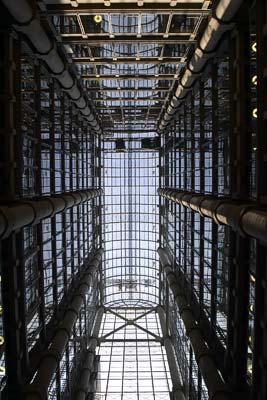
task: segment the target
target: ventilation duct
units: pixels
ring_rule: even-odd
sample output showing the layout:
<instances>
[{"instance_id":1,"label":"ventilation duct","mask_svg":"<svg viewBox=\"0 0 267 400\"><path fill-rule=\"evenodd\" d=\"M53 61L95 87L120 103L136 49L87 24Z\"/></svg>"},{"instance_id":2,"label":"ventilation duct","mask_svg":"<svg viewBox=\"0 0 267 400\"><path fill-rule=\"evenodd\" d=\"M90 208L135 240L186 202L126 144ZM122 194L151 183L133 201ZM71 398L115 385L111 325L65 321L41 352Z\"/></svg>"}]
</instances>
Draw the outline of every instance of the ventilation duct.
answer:
<instances>
[{"instance_id":1,"label":"ventilation duct","mask_svg":"<svg viewBox=\"0 0 267 400\"><path fill-rule=\"evenodd\" d=\"M67 68L67 63L62 58L58 52L55 40L50 39L30 6L26 0L3 0L4 4L17 23L12 26L19 32L23 33L30 41L36 50L37 56L45 62L57 80L84 117L88 120L88 122L94 131L101 134L101 129L94 112L88 105L87 101L84 97L75 80L69 72Z\"/></svg>"},{"instance_id":2,"label":"ventilation duct","mask_svg":"<svg viewBox=\"0 0 267 400\"><path fill-rule=\"evenodd\" d=\"M174 118L177 110L188 91L190 89L197 79L199 74L203 69L208 60L209 60L214 56L214 52L222 36L225 32L230 30L234 26L231 22L243 1L244 0L221 0L213 11L212 16L203 34L195 51L187 65L187 67L179 84L175 93L172 98L168 107L160 121L158 127L159 131L164 131L169 124Z\"/></svg>"}]
</instances>

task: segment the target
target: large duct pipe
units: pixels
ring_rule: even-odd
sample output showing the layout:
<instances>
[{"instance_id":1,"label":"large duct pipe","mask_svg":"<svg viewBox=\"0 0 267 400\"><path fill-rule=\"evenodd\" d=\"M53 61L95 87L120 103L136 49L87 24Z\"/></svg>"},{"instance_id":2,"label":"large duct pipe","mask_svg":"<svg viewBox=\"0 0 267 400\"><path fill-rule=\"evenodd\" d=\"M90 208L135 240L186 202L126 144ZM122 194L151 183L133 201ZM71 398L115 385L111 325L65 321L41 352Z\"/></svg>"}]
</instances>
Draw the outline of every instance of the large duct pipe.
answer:
<instances>
[{"instance_id":1,"label":"large duct pipe","mask_svg":"<svg viewBox=\"0 0 267 400\"><path fill-rule=\"evenodd\" d=\"M189 339L203 378L208 390L210 400L229 400L231 396L218 370L200 329L192 310L185 297L182 289L168 259L168 256L165 249L159 247L158 252L161 264L167 279L169 286L173 293L174 298L185 327L187 335Z\"/></svg>"},{"instance_id":2,"label":"large duct pipe","mask_svg":"<svg viewBox=\"0 0 267 400\"><path fill-rule=\"evenodd\" d=\"M11 233L28 225L34 225L40 222L42 219L52 217L57 213L62 212L69 208L71 208L101 195L102 191L101 189L91 189L83 191L70 192L50 197L43 197L37 201L26 200L13 206L4 206L0 207L0 239L8 237Z\"/></svg>"},{"instance_id":3,"label":"large duct pipe","mask_svg":"<svg viewBox=\"0 0 267 400\"><path fill-rule=\"evenodd\" d=\"M75 80L71 75L66 67L67 62L62 58L57 50L57 46L55 41L49 38L40 21L36 16L33 10L28 3L27 0L3 0L3 3L15 20L14 28L18 31L26 35L36 50L38 57L45 61L45 62L62 87L68 94L70 98L80 111L82 115L86 117L87 121L95 132L101 133L101 128L92 109L88 106L87 101L84 97Z\"/></svg>"},{"instance_id":4,"label":"large duct pipe","mask_svg":"<svg viewBox=\"0 0 267 400\"><path fill-rule=\"evenodd\" d=\"M229 199L215 197L208 195L202 195L170 188L162 188L158 190L159 195L193 210L204 216L211 218L218 224L228 225L235 231L239 232L242 236L250 236L267 243L267 213L266 209L260 209L257 205L249 204L243 204L232 201Z\"/></svg>"},{"instance_id":5,"label":"large duct pipe","mask_svg":"<svg viewBox=\"0 0 267 400\"><path fill-rule=\"evenodd\" d=\"M27 400L47 400L47 391L64 353L66 346L70 338L77 319L84 303L85 297L97 275L97 271L103 254L103 249L99 249L87 268L82 275L80 282L69 304L66 308L66 312L63 320L58 328L56 333L51 343L47 352L43 357L38 368L38 370L32 383L25 388L25 394L24 398Z\"/></svg>"},{"instance_id":6,"label":"large duct pipe","mask_svg":"<svg viewBox=\"0 0 267 400\"><path fill-rule=\"evenodd\" d=\"M183 384L176 357L175 352L171 338L168 333L166 329L166 315L164 310L162 306L158 306L157 311L159 318L163 336L163 341L166 352L173 387L172 392L175 400L185 400L184 390L183 388Z\"/></svg>"},{"instance_id":7,"label":"large duct pipe","mask_svg":"<svg viewBox=\"0 0 267 400\"><path fill-rule=\"evenodd\" d=\"M198 78L198 74L202 71L208 60L209 60L214 56L214 52L223 34L227 31L232 29L233 25L231 22L244 0L220 0L220 1L214 10L212 10L212 15L195 51L187 65L187 67L172 99L158 126L160 131L165 130L169 123L174 119L176 111L187 93L188 89L190 89Z\"/></svg>"},{"instance_id":8,"label":"large duct pipe","mask_svg":"<svg viewBox=\"0 0 267 400\"><path fill-rule=\"evenodd\" d=\"M104 307L101 306L96 313L95 320L87 352L88 352L84 363L82 369L79 384L76 390L74 395L73 400L85 400L90 388L90 380L92 373L94 370L95 354L95 350L97 346L98 341L97 340L104 311Z\"/></svg>"},{"instance_id":9,"label":"large duct pipe","mask_svg":"<svg viewBox=\"0 0 267 400\"><path fill-rule=\"evenodd\" d=\"M99 368L100 360L100 356L96 356L94 360L94 369L90 377L89 390L86 400L95 400L95 395L97 387L97 377Z\"/></svg>"},{"instance_id":10,"label":"large duct pipe","mask_svg":"<svg viewBox=\"0 0 267 400\"><path fill-rule=\"evenodd\" d=\"M95 372L96 366L98 362L98 358L90 349L88 354L84 365L83 368L78 390L73 398L73 400L84 400L88 399L88 394L93 390L91 389L95 386L94 384L96 376Z\"/></svg>"}]
</instances>

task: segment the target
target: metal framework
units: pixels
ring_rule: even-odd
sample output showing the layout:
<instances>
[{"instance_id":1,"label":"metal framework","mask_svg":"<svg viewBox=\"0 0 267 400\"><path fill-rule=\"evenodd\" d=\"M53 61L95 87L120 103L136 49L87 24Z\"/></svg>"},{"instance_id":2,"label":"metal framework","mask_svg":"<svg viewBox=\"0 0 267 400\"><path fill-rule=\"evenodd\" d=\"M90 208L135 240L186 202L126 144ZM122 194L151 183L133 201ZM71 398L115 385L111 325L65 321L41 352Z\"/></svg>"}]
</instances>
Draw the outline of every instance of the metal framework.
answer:
<instances>
[{"instance_id":1,"label":"metal framework","mask_svg":"<svg viewBox=\"0 0 267 400\"><path fill-rule=\"evenodd\" d=\"M110 1L62 0L1 0L0 6L0 397L4 400L209 400L265 400L267 396L266 339L267 254L266 115L267 98L266 83L267 54L266 47L267 4L260 0L179 0Z\"/></svg>"},{"instance_id":2,"label":"metal framework","mask_svg":"<svg viewBox=\"0 0 267 400\"><path fill-rule=\"evenodd\" d=\"M124 129L124 125L130 117L124 111L130 106L134 114L130 118L134 121L138 121L140 107L146 106L146 114L141 116L145 123L144 129L150 122L156 130L156 120L163 107L163 103L156 98L162 98L166 101L165 91L171 92L174 87L174 82L180 75L180 71L185 65L186 57L195 44L197 39L210 12L211 1L198 1L191 3L173 1L153 2L121 2L109 2L104 4L83 2L72 3L67 1L62 3L46 0L38 2L42 15L48 18L48 23L59 41L62 48L68 55L69 61L75 64L76 69L93 101L97 101L97 106L104 132L109 133L110 124L116 124L120 125L119 129ZM136 96L132 98L132 86L136 91ZM108 90L108 98L103 94ZM125 94L118 93L118 89Z\"/></svg>"}]
</instances>

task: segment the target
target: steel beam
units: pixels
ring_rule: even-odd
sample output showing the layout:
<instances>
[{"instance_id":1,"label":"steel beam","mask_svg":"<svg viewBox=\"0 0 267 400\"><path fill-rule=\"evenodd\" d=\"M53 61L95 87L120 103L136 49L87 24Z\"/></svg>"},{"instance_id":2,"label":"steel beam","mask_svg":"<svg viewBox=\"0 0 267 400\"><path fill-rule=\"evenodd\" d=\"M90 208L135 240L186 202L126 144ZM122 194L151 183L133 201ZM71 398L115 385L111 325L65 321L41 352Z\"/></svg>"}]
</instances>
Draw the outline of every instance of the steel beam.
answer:
<instances>
[{"instance_id":1,"label":"steel beam","mask_svg":"<svg viewBox=\"0 0 267 400\"><path fill-rule=\"evenodd\" d=\"M132 87L134 86L128 87L109 87L105 87L101 86L97 87L91 87L89 86L85 89L87 89L89 93L92 92L98 92L96 93L106 92L110 93L111 92L140 92L168 92L171 88L166 86L162 87L158 86L154 88L152 87ZM137 79L133 77L129 79Z\"/></svg>"},{"instance_id":2,"label":"steel beam","mask_svg":"<svg viewBox=\"0 0 267 400\"><path fill-rule=\"evenodd\" d=\"M168 44L178 45L179 44L183 44L187 45L196 43L196 40L190 39L191 35L174 35L167 38L163 36L157 35L142 35L142 37L138 37L137 35L117 35L113 37L101 35L94 35L94 37L83 38L82 35L66 34L60 34L60 41L63 43L68 43L81 44L91 46L99 46L107 44L136 44L140 45L145 44L155 44L159 45Z\"/></svg>"},{"instance_id":3,"label":"steel beam","mask_svg":"<svg viewBox=\"0 0 267 400\"><path fill-rule=\"evenodd\" d=\"M119 82L119 81L126 80L132 80L134 79L136 81L140 79L143 80L156 80L154 79L161 80L177 80L179 75L175 74L164 74L160 73L158 74L123 74L118 75L112 74L105 74L97 75L97 76L92 74L84 75L80 75L81 79L86 80L95 80L99 81L104 80L115 80ZM150 89L145 89L148 90Z\"/></svg>"},{"instance_id":4,"label":"steel beam","mask_svg":"<svg viewBox=\"0 0 267 400\"><path fill-rule=\"evenodd\" d=\"M179 65L177 64L185 65L185 63L181 61L182 57L145 57L141 56L139 57L109 57L105 58L91 57L74 57L71 59L72 63L90 65L107 65L114 64L112 65L125 64L155 64L159 65L166 64L172 64Z\"/></svg>"},{"instance_id":5,"label":"steel beam","mask_svg":"<svg viewBox=\"0 0 267 400\"><path fill-rule=\"evenodd\" d=\"M154 101L161 102L162 102L166 99L159 97L155 97L153 94L153 97L148 95L149 96L140 96L137 94L136 93L136 97L122 97L124 96L118 97L110 97L106 96L106 98L97 98L93 100L95 103L102 102L108 103L109 102L120 102L120 105L117 106L119 106L124 102L130 102L128 101L134 102L139 101L143 101L144 103L151 100L151 101L156 102ZM131 125L132 125L132 122L127 122Z\"/></svg>"},{"instance_id":6,"label":"steel beam","mask_svg":"<svg viewBox=\"0 0 267 400\"><path fill-rule=\"evenodd\" d=\"M183 15L201 16L208 16L211 10L203 9L203 4L199 2L192 2L188 3L184 2L179 2L175 5L171 5L166 3L154 3L156 2L144 3L141 7L135 2L129 2L111 3L108 7L98 2L94 4L78 4L78 7L74 7L69 4L47 4L46 8L45 15L72 15L76 16L77 14L82 15L110 14L117 13L121 14L124 13L161 14L165 14L169 15L171 13Z\"/></svg>"}]
</instances>

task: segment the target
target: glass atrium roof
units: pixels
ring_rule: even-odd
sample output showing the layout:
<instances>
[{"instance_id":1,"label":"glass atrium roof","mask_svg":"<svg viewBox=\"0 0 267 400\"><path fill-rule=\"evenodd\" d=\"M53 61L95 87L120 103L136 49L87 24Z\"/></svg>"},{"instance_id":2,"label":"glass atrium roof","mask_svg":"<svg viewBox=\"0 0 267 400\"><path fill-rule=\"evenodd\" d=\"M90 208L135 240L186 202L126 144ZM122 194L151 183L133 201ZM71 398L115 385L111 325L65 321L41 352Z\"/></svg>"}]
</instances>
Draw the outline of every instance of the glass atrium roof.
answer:
<instances>
[{"instance_id":1,"label":"glass atrium roof","mask_svg":"<svg viewBox=\"0 0 267 400\"><path fill-rule=\"evenodd\" d=\"M46 0L42 2L42 10L49 18L49 23L53 30L76 73L81 79L85 89L100 117L102 127L105 134L112 135L118 131L135 132L140 123L143 130L155 132L158 118L167 105L170 95L176 86L182 70L195 44L209 14L211 5L211 0L181 1L165 0L159 1L105 1L101 2L89 1Z\"/></svg>"},{"instance_id":2,"label":"glass atrium roof","mask_svg":"<svg viewBox=\"0 0 267 400\"><path fill-rule=\"evenodd\" d=\"M170 391L172 387L166 353L165 349L157 339L161 334L160 322L156 312L154 311L147 313L145 309L119 309L114 313L107 312L104 316L100 332L100 340L104 340L99 348L100 361L101 360L96 391L96 399L99 400L146 400L170 400ZM125 325L125 319L136 321L136 325Z\"/></svg>"}]
</instances>

